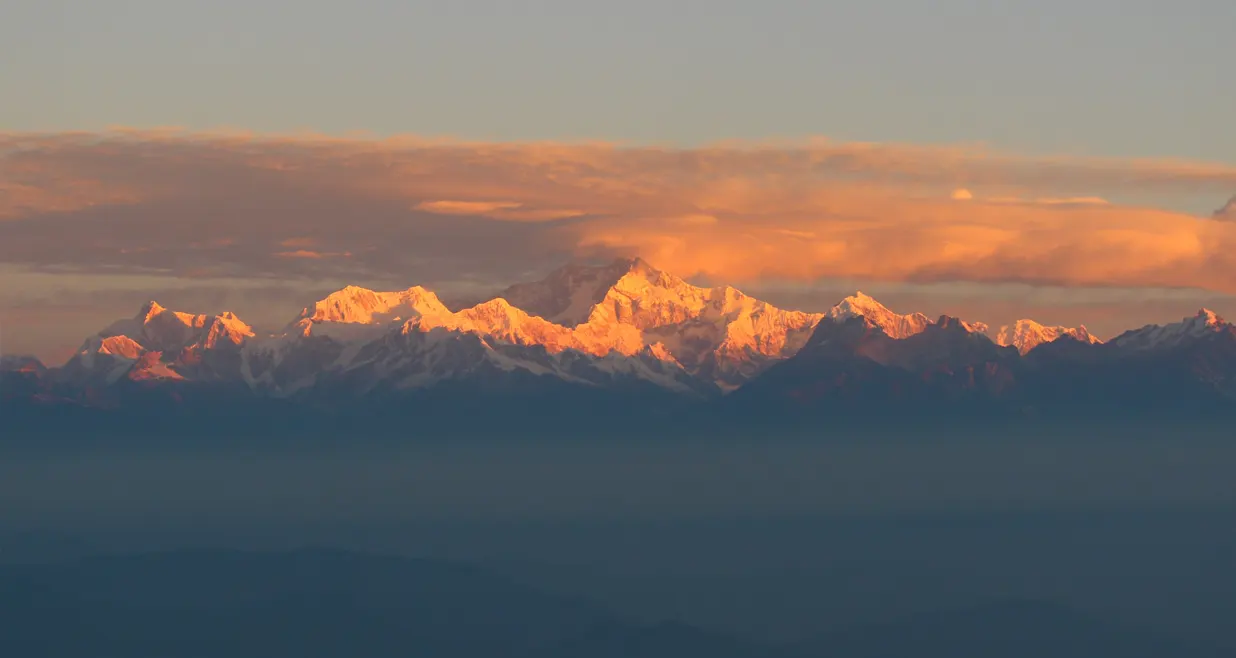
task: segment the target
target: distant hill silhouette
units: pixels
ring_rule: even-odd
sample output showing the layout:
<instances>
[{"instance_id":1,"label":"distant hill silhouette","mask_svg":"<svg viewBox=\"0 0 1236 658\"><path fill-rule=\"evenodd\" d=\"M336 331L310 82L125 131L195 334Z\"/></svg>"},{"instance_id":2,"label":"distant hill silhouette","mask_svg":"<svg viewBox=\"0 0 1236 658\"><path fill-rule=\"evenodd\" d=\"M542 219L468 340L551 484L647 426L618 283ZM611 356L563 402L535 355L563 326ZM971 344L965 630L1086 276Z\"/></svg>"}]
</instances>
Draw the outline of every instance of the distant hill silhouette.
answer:
<instances>
[{"instance_id":1,"label":"distant hill silhouette","mask_svg":"<svg viewBox=\"0 0 1236 658\"><path fill-rule=\"evenodd\" d=\"M1219 658L1223 653L1200 648L1150 632L1103 623L1056 605L1031 601L1009 601L935 613L846 629L817 638L798 647L792 653L803 658L810 656L856 658L1161 658L1180 656Z\"/></svg>"},{"instance_id":2,"label":"distant hill silhouette","mask_svg":"<svg viewBox=\"0 0 1236 658\"><path fill-rule=\"evenodd\" d=\"M34 656L215 657L439 656L448 657L530 655L611 618L588 604L536 592L471 568L454 564L323 551L264 554L205 551L91 559L62 564L0 569L0 618L9 655Z\"/></svg>"},{"instance_id":3,"label":"distant hill silhouette","mask_svg":"<svg viewBox=\"0 0 1236 658\"><path fill-rule=\"evenodd\" d=\"M792 647L763 646L674 622L647 626L627 622L587 602L539 592L465 565L319 550L286 553L258 554L223 551L186 551L0 568L0 621L6 654L26 658L78 657L159 658L401 657L630 658L1156 658L1164 656L1219 657L1151 633L1118 628L1042 603L995 604L833 632Z\"/></svg>"}]
</instances>

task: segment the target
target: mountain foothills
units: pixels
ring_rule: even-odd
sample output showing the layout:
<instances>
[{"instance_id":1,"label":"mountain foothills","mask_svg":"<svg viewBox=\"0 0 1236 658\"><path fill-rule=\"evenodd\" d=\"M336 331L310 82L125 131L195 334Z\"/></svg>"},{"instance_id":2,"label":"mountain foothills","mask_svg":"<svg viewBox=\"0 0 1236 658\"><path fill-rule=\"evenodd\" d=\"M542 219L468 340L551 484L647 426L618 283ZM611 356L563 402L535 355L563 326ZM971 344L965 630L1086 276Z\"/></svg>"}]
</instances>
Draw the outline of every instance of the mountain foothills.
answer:
<instances>
[{"instance_id":1,"label":"mountain foothills","mask_svg":"<svg viewBox=\"0 0 1236 658\"><path fill-rule=\"evenodd\" d=\"M1083 328L1047 327L1027 319L999 329L946 316L900 315L860 292L820 314L780 309L727 286L700 288L637 259L623 259L603 266L567 265L536 282L517 284L474 306L453 310L422 286L390 293L349 286L304 309L279 332L259 332L231 313L212 316L171 311L154 302L86 339L68 363L51 369L29 357L3 356L3 403L12 407L121 409L144 404L306 408L409 414L526 412L541 413L605 409L621 417L653 410L679 418L689 408L726 421L813 416L869 406L909 414L980 412L1017 417L1110 410L1212 414L1236 410L1236 328L1206 309L1180 322L1129 331L1104 344Z\"/></svg>"}]
</instances>

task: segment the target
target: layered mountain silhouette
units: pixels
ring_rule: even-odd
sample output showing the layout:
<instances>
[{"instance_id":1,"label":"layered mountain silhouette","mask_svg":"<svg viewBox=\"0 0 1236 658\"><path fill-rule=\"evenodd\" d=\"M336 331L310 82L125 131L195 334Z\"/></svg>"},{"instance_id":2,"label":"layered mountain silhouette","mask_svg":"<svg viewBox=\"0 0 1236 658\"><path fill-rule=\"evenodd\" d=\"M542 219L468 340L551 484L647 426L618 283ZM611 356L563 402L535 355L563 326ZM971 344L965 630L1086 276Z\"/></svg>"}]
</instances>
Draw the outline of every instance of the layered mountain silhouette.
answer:
<instances>
[{"instance_id":1,"label":"layered mountain silhouette","mask_svg":"<svg viewBox=\"0 0 1236 658\"><path fill-rule=\"evenodd\" d=\"M1028 602L994 603L833 631L794 645L763 644L671 621L652 625L632 622L589 602L539 591L476 568L454 563L321 550L268 553L189 550L141 555L84 558L74 561L0 567L0 622L10 654L33 658L92 656L159 657L376 656L559 658L948 658L959 657L1156 658L1162 656L1220 656L1224 654L1145 630L1114 625L1051 604Z\"/></svg>"},{"instance_id":2,"label":"layered mountain silhouette","mask_svg":"<svg viewBox=\"0 0 1236 658\"><path fill-rule=\"evenodd\" d=\"M171 311L153 302L88 338L65 365L49 369L35 359L6 356L0 364L5 406L110 409L178 406L258 416L276 409L309 408L358 417L411 413L476 420L476 415L658 414L681 419L687 408L730 422L818 416L862 407L914 413L1022 416L1119 412L1222 415L1236 410L1236 328L1207 309L1176 323L1143 327L1102 343L1083 327L1047 327L1027 319L993 332L987 325L955 318L895 313L860 291L820 314L781 309L728 286L700 288L637 259L622 259L602 266L568 265L535 282L517 284L476 305L451 311L432 291L419 287L389 293L348 286L305 308L278 332L260 332L230 312L212 316Z\"/></svg>"}]
</instances>

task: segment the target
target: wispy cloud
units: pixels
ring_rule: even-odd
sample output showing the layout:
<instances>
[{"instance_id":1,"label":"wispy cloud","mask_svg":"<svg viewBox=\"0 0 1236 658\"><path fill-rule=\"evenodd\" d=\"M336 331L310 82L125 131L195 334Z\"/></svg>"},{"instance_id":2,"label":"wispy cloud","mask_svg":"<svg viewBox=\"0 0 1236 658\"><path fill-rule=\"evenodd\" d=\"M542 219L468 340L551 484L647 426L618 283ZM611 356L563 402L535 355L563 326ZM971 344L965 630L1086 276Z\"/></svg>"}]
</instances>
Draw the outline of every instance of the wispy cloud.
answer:
<instances>
[{"instance_id":1,"label":"wispy cloud","mask_svg":"<svg viewBox=\"0 0 1236 658\"><path fill-rule=\"evenodd\" d=\"M519 208L523 205L518 202L471 201L438 200L440 201L427 201L417 204L415 208L426 212L456 215L485 215L498 211Z\"/></svg>"},{"instance_id":2,"label":"wispy cloud","mask_svg":"<svg viewBox=\"0 0 1236 658\"><path fill-rule=\"evenodd\" d=\"M1110 205L1109 201L1100 197L1066 197L1062 198L1048 197L1027 199L1018 197L994 197L983 200L988 203L1005 204L1035 204L1053 206L1065 206Z\"/></svg>"},{"instance_id":3,"label":"wispy cloud","mask_svg":"<svg viewBox=\"0 0 1236 658\"><path fill-rule=\"evenodd\" d=\"M351 257L351 252L323 252L304 249L299 249L294 251L287 251L277 252L273 255L280 258L304 259L344 258Z\"/></svg>"},{"instance_id":4,"label":"wispy cloud","mask_svg":"<svg viewBox=\"0 0 1236 658\"><path fill-rule=\"evenodd\" d=\"M577 210L552 208L548 207L538 208L526 208L523 203L506 201L470 201L440 200L421 202L415 205L414 209L436 214L474 216L479 216L494 219L516 221L546 221L578 216L584 213Z\"/></svg>"}]
</instances>

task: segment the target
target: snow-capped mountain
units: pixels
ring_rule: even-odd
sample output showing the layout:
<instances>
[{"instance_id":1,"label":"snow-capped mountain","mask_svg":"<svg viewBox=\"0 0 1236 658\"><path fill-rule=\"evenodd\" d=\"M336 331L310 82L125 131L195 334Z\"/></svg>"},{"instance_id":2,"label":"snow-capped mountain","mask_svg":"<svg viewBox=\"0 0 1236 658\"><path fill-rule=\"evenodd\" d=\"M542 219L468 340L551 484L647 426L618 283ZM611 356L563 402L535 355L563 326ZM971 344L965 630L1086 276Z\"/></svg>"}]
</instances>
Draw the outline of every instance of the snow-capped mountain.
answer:
<instances>
[{"instance_id":1,"label":"snow-capped mountain","mask_svg":"<svg viewBox=\"0 0 1236 658\"><path fill-rule=\"evenodd\" d=\"M197 315L169 310L150 300L133 318L117 322L97 334L99 338L127 337L146 351L172 352L191 348L212 349L224 342L238 345L253 334L252 328L228 311L217 316Z\"/></svg>"},{"instance_id":2,"label":"snow-capped mountain","mask_svg":"<svg viewBox=\"0 0 1236 658\"><path fill-rule=\"evenodd\" d=\"M932 322L920 313L905 315L896 314L866 295L858 293L832 309L828 315L830 321L820 323L806 345L793 359L820 359L832 361L862 358L883 365L913 370L934 369L980 362L985 359L1000 360L1010 356L986 335L987 327L984 323L967 322L944 314Z\"/></svg>"},{"instance_id":3,"label":"snow-capped mountain","mask_svg":"<svg viewBox=\"0 0 1236 658\"><path fill-rule=\"evenodd\" d=\"M583 344L571 329L531 315L499 298L453 313L440 306L405 320L396 317L368 322L316 321L311 330L254 342L246 352L247 373L255 384L286 393L310 387L324 379L347 380L349 390L357 394L377 388L409 389L429 387L444 381L515 372L542 375L583 385L604 385L632 381L650 383L677 392L694 392L701 388L668 353L650 346L633 352L619 352ZM358 293L367 298L370 290Z\"/></svg>"},{"instance_id":4,"label":"snow-capped mountain","mask_svg":"<svg viewBox=\"0 0 1236 658\"><path fill-rule=\"evenodd\" d=\"M1236 327L1205 310L1181 322L1147 327L1126 333L1106 345L1080 329L1044 328L1025 320L992 341L978 324L942 317L902 339L891 338L881 325L867 317L853 317L841 322L822 322L804 348L737 392L731 404L747 415L768 407L791 412L836 413L865 406L871 410L892 409L928 415L961 413L970 418L993 412L1008 415L1055 413L1084 417L1090 414L1114 413L1125 419L1136 414L1165 414L1193 418L1236 415ZM882 309L870 308L872 317L887 318ZM896 328L905 326L899 319L887 324Z\"/></svg>"},{"instance_id":5,"label":"snow-capped mountain","mask_svg":"<svg viewBox=\"0 0 1236 658\"><path fill-rule=\"evenodd\" d=\"M118 321L86 340L62 370L70 379L112 383L124 377L133 380L171 379L176 380L192 377L196 379L234 378L242 345L254 335L252 328L230 312L210 316L171 311L152 301L144 305L134 317Z\"/></svg>"},{"instance_id":6,"label":"snow-capped mountain","mask_svg":"<svg viewBox=\"0 0 1236 658\"><path fill-rule=\"evenodd\" d=\"M153 302L87 339L66 366L48 371L6 357L0 370L27 369L7 376L6 401L14 390L73 400L76 389L120 404L131 393L147 401L176 399L208 388L211 401L286 399L280 404L344 405L437 391L439 402L544 391L544 405L585 390L589 400L624 399L636 405L667 398L715 398L737 390L732 405L794 400L796 405L946 405L959 402L1017 409L1047 404L1082 406L1107 400L1113 390L1144 405L1186 393L1198 399L1236 397L1236 329L1208 310L1174 324L1144 327L1103 345L1084 328L1048 327L1025 319L990 335L987 325L946 316L896 313L861 291L819 314L780 309L729 286L698 287L635 258L597 266L569 265L540 281L510 287L502 295L453 312L431 291L419 286L389 293L348 286L303 309L279 332L259 332L233 314L204 315L171 311Z\"/></svg>"},{"instance_id":7,"label":"snow-capped mountain","mask_svg":"<svg viewBox=\"0 0 1236 658\"><path fill-rule=\"evenodd\" d=\"M779 363L736 393L735 403L739 409L769 405L777 408L789 403L792 408L822 404L875 405L893 401L918 404L1001 394L1013 384L1011 369L1019 357L1015 349L998 346L986 335L987 325L942 315L934 321L919 312L901 316L860 291L829 310L800 352Z\"/></svg>"},{"instance_id":8,"label":"snow-capped mountain","mask_svg":"<svg viewBox=\"0 0 1236 658\"><path fill-rule=\"evenodd\" d=\"M955 404L984 404L1004 406L1000 400L1017 387L1015 372L1020 358L1015 349L996 345L985 333L985 326L946 316L923 323L920 317L912 324L884 312L888 310L868 303L873 318L860 313L820 323L803 350L776 365L734 393L732 403L737 422L758 409L793 415L801 413L839 414L842 418L879 414L942 412ZM883 326L887 325L902 338L890 336Z\"/></svg>"},{"instance_id":9,"label":"snow-capped mountain","mask_svg":"<svg viewBox=\"0 0 1236 658\"><path fill-rule=\"evenodd\" d=\"M573 327L587 322L595 306L602 302L611 289L642 262L635 259L620 259L603 266L590 266L582 264L569 264L555 270L539 281L514 284L497 294L514 306L554 323L569 327Z\"/></svg>"},{"instance_id":10,"label":"snow-capped mountain","mask_svg":"<svg viewBox=\"0 0 1236 658\"><path fill-rule=\"evenodd\" d=\"M1185 319L1180 322L1163 325L1148 325L1143 328L1126 332L1112 340L1111 344L1124 350L1140 350L1163 349L1176 347L1191 340L1214 334L1231 331L1233 326L1209 309L1201 309L1195 316Z\"/></svg>"},{"instance_id":11,"label":"snow-capped mountain","mask_svg":"<svg viewBox=\"0 0 1236 658\"><path fill-rule=\"evenodd\" d=\"M899 314L889 309L873 298L859 291L855 295L847 297L823 315L829 321L817 327L809 342L817 344L830 340L837 330L833 328L856 321L868 331L893 340L902 341L924 333L933 327L948 326L967 333L984 334L988 331L988 326L980 322L968 322L948 316L940 316L935 322L922 313Z\"/></svg>"},{"instance_id":12,"label":"snow-capped mountain","mask_svg":"<svg viewBox=\"0 0 1236 658\"><path fill-rule=\"evenodd\" d=\"M378 292L355 286L348 286L304 309L293 324L303 328L322 323L333 323L377 325L425 316L449 315L449 311L433 292L417 286L402 291L388 292Z\"/></svg>"},{"instance_id":13,"label":"snow-capped mountain","mask_svg":"<svg viewBox=\"0 0 1236 658\"><path fill-rule=\"evenodd\" d=\"M513 286L501 294L509 303L571 329L574 341L591 354L637 354L657 345L695 377L710 380L725 390L736 388L773 362L787 357L799 350L823 315L779 309L728 286L709 288L694 286L639 259L623 259L597 268L573 264L555 271L541 281Z\"/></svg>"},{"instance_id":14,"label":"snow-capped mountain","mask_svg":"<svg viewBox=\"0 0 1236 658\"><path fill-rule=\"evenodd\" d=\"M442 382L517 371L585 385L609 385L632 381L649 383L677 392L706 392L708 387L697 381L661 345L636 343L618 346L597 339L584 330L553 323L497 298L452 313L432 292L418 287L399 292L383 293L350 286L305 309L284 334L252 341L245 350L244 376L252 386L283 395L309 389L329 379L350 381L350 390L358 393L379 388L411 389L429 387Z\"/></svg>"},{"instance_id":15,"label":"snow-capped mountain","mask_svg":"<svg viewBox=\"0 0 1236 658\"><path fill-rule=\"evenodd\" d=\"M835 323L842 323L851 318L861 318L872 327L878 327L890 338L903 339L922 332L932 321L922 313L914 313L907 315L896 314L871 297L859 291L855 295L845 298L824 315Z\"/></svg>"},{"instance_id":16,"label":"snow-capped mountain","mask_svg":"<svg viewBox=\"0 0 1236 658\"><path fill-rule=\"evenodd\" d=\"M1046 343L1054 342L1064 336L1068 336L1080 342L1088 344L1094 344L1102 342L1096 337L1089 333L1085 326L1074 328L1058 326L1045 326L1028 319L1017 320L1011 327L1007 325L1000 327L996 340L997 345L1015 347L1020 354L1024 355L1040 345Z\"/></svg>"},{"instance_id":17,"label":"snow-capped mountain","mask_svg":"<svg viewBox=\"0 0 1236 658\"><path fill-rule=\"evenodd\" d=\"M818 342L830 336L820 325L839 326L854 319L898 342L924 333L943 322L965 333L981 334L987 325L950 319L933 322L921 313L898 315L861 291L821 314L780 309L729 286L696 287L639 259L622 259L600 266L568 265L535 282L509 287L502 296L453 312L434 293L420 286L386 293L350 285L303 309L281 332L261 335L231 313L209 316L170 311L153 302L87 340L63 371L71 379L108 383L120 380L232 381L271 395L297 395L333 381L347 381L357 393L379 388L414 389L489 372L523 372L591 386L643 381L673 391L704 393L735 390L774 364L797 354L813 335Z\"/></svg>"}]
</instances>

